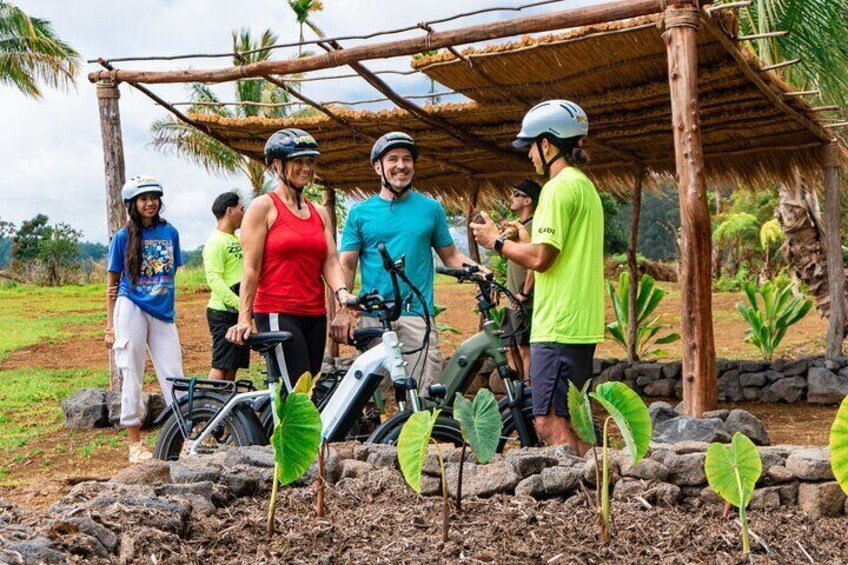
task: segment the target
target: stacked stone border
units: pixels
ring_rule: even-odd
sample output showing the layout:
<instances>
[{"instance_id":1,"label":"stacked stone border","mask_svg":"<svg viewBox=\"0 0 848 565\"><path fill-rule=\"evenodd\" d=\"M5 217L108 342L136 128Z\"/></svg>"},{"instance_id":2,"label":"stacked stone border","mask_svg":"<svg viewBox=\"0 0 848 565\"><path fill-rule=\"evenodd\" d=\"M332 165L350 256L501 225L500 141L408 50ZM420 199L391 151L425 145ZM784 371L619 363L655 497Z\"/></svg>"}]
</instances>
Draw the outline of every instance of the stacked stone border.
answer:
<instances>
[{"instance_id":1,"label":"stacked stone border","mask_svg":"<svg viewBox=\"0 0 848 565\"><path fill-rule=\"evenodd\" d=\"M263 494L270 488L274 463L270 446L235 448L178 462L153 461L126 469L107 482L87 482L74 486L69 493L43 513L33 513L0 501L0 561L15 563L59 563L117 556L120 562L134 561L137 541L189 536L192 520L209 515L241 498ZM487 466L465 462L463 492L465 497L489 497L500 493L537 499L558 498L579 503L595 486L595 460L591 453L581 459L566 447L520 448L495 457ZM613 499L633 499L650 506L723 504L708 487L703 470L707 442L688 441L675 444L653 444L647 456L633 467L623 452L613 451ZM756 511L795 506L815 517L832 517L848 512L845 495L833 478L827 448L782 446L759 447L764 470L749 507ZM394 445L334 444L326 465L327 482L351 489L381 491L389 484L403 485ZM423 495L440 496L437 456L432 450L426 462ZM446 470L449 488L454 496L461 450L446 448ZM317 473L314 465L297 485L313 484Z\"/></svg>"},{"instance_id":2,"label":"stacked stone border","mask_svg":"<svg viewBox=\"0 0 848 565\"><path fill-rule=\"evenodd\" d=\"M773 361L727 360L719 359L716 364L719 400L737 402L745 400L775 403L788 403L805 402L813 404L838 405L848 394L848 357L829 359L813 357L806 357L797 359L780 359ZM663 362L656 361L629 363L615 359L596 359L594 363L594 380L596 384L609 381L622 381L644 397L682 398L681 361Z\"/></svg>"}]
</instances>

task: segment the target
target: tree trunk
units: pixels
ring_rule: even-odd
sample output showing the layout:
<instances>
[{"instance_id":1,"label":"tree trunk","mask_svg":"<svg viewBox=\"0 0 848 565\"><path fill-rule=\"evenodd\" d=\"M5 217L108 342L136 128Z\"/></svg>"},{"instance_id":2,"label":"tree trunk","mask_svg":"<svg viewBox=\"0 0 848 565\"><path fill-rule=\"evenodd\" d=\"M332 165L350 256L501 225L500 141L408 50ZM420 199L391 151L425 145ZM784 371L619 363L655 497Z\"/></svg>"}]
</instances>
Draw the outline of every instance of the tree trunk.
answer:
<instances>
[{"instance_id":1,"label":"tree trunk","mask_svg":"<svg viewBox=\"0 0 848 565\"><path fill-rule=\"evenodd\" d=\"M323 191L323 204L329 214L332 228L334 242L337 238L336 192L331 188L325 187ZM336 299L332 289L328 285L326 291L327 301L328 319L332 320L336 313ZM338 357L339 353L339 344L327 335L325 351L333 358Z\"/></svg>"},{"instance_id":2,"label":"tree trunk","mask_svg":"<svg viewBox=\"0 0 848 565\"><path fill-rule=\"evenodd\" d=\"M779 187L779 205L774 213L787 239L781 249L794 277L803 282L812 296L821 315L830 319L831 305L824 223L821 216L818 200L808 181L800 172L796 171L794 181L790 183L781 183ZM843 326L843 336L848 328Z\"/></svg>"},{"instance_id":3,"label":"tree trunk","mask_svg":"<svg viewBox=\"0 0 848 565\"><path fill-rule=\"evenodd\" d=\"M114 235L126 222L126 209L121 194L122 188L125 181L125 163L120 120L119 101L120 93L116 83L108 80L102 80L97 83L97 95L99 108L102 143L103 148L106 195L107 227L110 241ZM120 392L122 386L121 375L114 363L112 350L108 350L108 363L110 371L110 390L114 392Z\"/></svg>"},{"instance_id":4,"label":"tree trunk","mask_svg":"<svg viewBox=\"0 0 848 565\"><path fill-rule=\"evenodd\" d=\"M829 291L831 298L831 305L826 344L826 355L830 358L842 356L842 344L845 334L846 309L845 290L845 277L841 239L840 164L839 159L839 148L835 142L825 146L823 153L826 208L826 248L828 256L828 265Z\"/></svg>"},{"instance_id":5,"label":"tree trunk","mask_svg":"<svg viewBox=\"0 0 848 565\"><path fill-rule=\"evenodd\" d=\"M705 182L697 84L697 28L701 24L697 3L690 0L677 0L665 9L664 16L665 29L663 36L667 46L670 96L675 148L676 168L680 197L681 231L680 284L682 296L682 318L681 323L683 370L683 396L686 415L698 417L705 411L715 409L717 402L717 387L715 371L715 353L711 304L712 282L710 269L711 249L711 229Z\"/></svg>"}]
</instances>

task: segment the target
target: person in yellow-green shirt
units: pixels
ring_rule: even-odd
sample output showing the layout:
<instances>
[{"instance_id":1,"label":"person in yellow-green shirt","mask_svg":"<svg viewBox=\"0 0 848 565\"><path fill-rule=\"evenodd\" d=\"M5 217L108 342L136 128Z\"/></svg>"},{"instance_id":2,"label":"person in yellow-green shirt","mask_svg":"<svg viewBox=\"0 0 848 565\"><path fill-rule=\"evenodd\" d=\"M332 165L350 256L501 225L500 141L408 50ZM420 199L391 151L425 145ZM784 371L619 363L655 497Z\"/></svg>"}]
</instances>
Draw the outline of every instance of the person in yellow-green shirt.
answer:
<instances>
[{"instance_id":1,"label":"person in yellow-green shirt","mask_svg":"<svg viewBox=\"0 0 848 565\"><path fill-rule=\"evenodd\" d=\"M604 339L603 238L604 225L602 204L594 185L578 167L589 160L582 147L583 138L588 134L588 118L579 106L567 100L549 100L536 105L525 116L513 147L527 148L536 172L549 178L542 189L534 217L532 235L519 227L520 241L504 241L487 215L483 224L471 224L477 242L536 272L534 306L532 318L530 375L536 431L542 440L551 445L568 444L581 456L589 449L588 444L582 442L570 426L567 404L568 380L579 388L592 377L595 346Z\"/></svg>"},{"instance_id":2,"label":"person in yellow-green shirt","mask_svg":"<svg viewBox=\"0 0 848 565\"><path fill-rule=\"evenodd\" d=\"M212 291L207 308L207 319L212 339L212 367L209 374L209 379L234 381L238 368L249 368L249 350L246 346L233 344L226 339L226 330L237 323L239 306L238 285L241 281L243 270L243 258L241 242L234 232L241 227L245 209L237 192L227 192L218 196L213 203L212 211L217 221L217 227L204 246L202 254L207 283Z\"/></svg>"}]
</instances>

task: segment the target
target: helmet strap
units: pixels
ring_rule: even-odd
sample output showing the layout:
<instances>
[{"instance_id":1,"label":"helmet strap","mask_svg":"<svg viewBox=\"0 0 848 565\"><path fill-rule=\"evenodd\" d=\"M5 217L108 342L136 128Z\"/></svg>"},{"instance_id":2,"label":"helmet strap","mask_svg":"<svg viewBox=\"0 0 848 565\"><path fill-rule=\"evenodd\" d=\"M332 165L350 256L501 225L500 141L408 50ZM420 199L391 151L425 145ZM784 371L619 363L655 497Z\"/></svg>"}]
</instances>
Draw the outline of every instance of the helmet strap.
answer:
<instances>
[{"instance_id":1,"label":"helmet strap","mask_svg":"<svg viewBox=\"0 0 848 565\"><path fill-rule=\"evenodd\" d=\"M302 192L306 186L299 188L290 183L287 177L285 169L286 167L286 163L284 160L280 160L280 164L281 172L277 174L277 178L288 188L295 192L295 198L296 202L297 210L302 210Z\"/></svg>"},{"instance_id":2,"label":"helmet strap","mask_svg":"<svg viewBox=\"0 0 848 565\"><path fill-rule=\"evenodd\" d=\"M381 166L381 176L382 180L381 185L394 195L394 201L399 199L409 190L412 185L412 182L409 183L397 190L391 185L385 173L385 166L383 162L381 157L379 162Z\"/></svg>"},{"instance_id":3,"label":"helmet strap","mask_svg":"<svg viewBox=\"0 0 848 565\"><path fill-rule=\"evenodd\" d=\"M560 158L564 156L562 150L559 150L550 160L546 160L543 149L542 144L542 138L537 138L535 142L538 154L543 166L543 172L546 177L550 177L550 168L552 164Z\"/></svg>"}]
</instances>

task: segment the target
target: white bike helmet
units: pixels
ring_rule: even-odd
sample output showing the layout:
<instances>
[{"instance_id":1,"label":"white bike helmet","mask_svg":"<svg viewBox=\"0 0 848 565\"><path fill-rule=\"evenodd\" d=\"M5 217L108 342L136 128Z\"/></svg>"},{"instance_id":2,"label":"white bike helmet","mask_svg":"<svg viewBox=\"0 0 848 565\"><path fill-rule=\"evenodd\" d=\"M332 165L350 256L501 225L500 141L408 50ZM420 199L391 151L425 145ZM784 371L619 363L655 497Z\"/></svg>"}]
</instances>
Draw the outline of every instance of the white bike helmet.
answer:
<instances>
[{"instance_id":1,"label":"white bike helmet","mask_svg":"<svg viewBox=\"0 0 848 565\"><path fill-rule=\"evenodd\" d=\"M585 136L588 134L588 119L586 113L576 104L567 100L556 99L543 102L533 107L523 118L521 131L517 135L512 145L517 148L526 148L539 139L546 136L552 137L556 139L566 139Z\"/></svg>"},{"instance_id":2,"label":"white bike helmet","mask_svg":"<svg viewBox=\"0 0 848 565\"><path fill-rule=\"evenodd\" d=\"M164 193L161 183L153 177L144 175L140 175L131 178L125 182L122 188L122 198L125 203L142 194L147 193L153 193L157 194L161 197Z\"/></svg>"}]
</instances>

